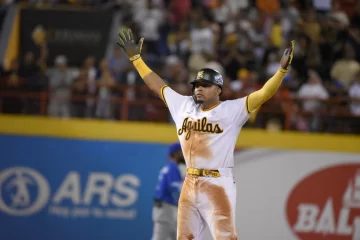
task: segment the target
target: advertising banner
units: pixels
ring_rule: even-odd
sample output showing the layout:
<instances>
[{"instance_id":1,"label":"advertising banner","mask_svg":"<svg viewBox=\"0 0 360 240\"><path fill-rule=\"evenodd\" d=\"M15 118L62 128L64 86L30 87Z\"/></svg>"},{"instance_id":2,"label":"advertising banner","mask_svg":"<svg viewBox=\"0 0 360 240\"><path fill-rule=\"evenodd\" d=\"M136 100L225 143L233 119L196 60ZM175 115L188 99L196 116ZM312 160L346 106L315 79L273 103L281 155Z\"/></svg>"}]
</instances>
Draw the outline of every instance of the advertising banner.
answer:
<instances>
[{"instance_id":1,"label":"advertising banner","mask_svg":"<svg viewBox=\"0 0 360 240\"><path fill-rule=\"evenodd\" d=\"M51 240L108 239L151 239L152 225L151 215L153 203L153 197L159 172L162 166L167 160L167 145L91 141L81 140L68 140L45 138L0 136L1 153L0 158L0 239L21 239Z\"/></svg>"},{"instance_id":2,"label":"advertising banner","mask_svg":"<svg viewBox=\"0 0 360 240\"><path fill-rule=\"evenodd\" d=\"M77 140L43 137L10 136L2 135L0 139L0 207L1 239L35 239L39 240L56 239L76 240L81 239L125 239L140 240L151 239L152 229L151 217L153 202L153 196L159 171L167 159L167 145L144 143L129 143L117 141L99 141ZM360 240L360 154L328 152L274 150L257 148L237 151L235 155L234 177L237 187L236 225L239 239L264 240ZM204 239L212 239L208 230Z\"/></svg>"},{"instance_id":3,"label":"advertising banner","mask_svg":"<svg viewBox=\"0 0 360 240\"><path fill-rule=\"evenodd\" d=\"M360 240L360 154L335 153L308 151L295 151L260 149L249 149L238 152L235 156L235 162L234 173L237 186L237 206L236 223L239 239L264 240L262 239L281 240Z\"/></svg>"},{"instance_id":4,"label":"advertising banner","mask_svg":"<svg viewBox=\"0 0 360 240\"><path fill-rule=\"evenodd\" d=\"M91 10L81 11L75 10L45 9L25 8L21 10L20 17L21 21L20 28L20 51L22 56L29 51L33 52L38 54L41 43L46 39L48 50L48 64L52 66L57 55L66 55L69 65L75 65L80 66L85 58L90 55L99 60L104 57L109 37L112 18L112 13L107 11L95 11Z\"/></svg>"}]
</instances>

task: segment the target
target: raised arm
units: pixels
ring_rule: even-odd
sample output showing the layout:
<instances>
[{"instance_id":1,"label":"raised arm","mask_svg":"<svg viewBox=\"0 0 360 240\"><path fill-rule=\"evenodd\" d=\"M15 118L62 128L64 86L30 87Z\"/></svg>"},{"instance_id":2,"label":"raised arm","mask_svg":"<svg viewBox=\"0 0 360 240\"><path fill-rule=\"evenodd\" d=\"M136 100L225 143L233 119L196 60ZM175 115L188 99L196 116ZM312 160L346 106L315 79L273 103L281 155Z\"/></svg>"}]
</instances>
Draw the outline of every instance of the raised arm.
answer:
<instances>
[{"instance_id":1,"label":"raised arm","mask_svg":"<svg viewBox=\"0 0 360 240\"><path fill-rule=\"evenodd\" d=\"M126 30L122 29L118 34L119 38L117 44L124 50L128 57L135 67L147 86L155 93L161 98L162 98L161 92L162 88L166 85L164 81L145 64L141 57L141 52L144 39L145 38L141 38L137 44L135 41L131 29Z\"/></svg>"},{"instance_id":2,"label":"raised arm","mask_svg":"<svg viewBox=\"0 0 360 240\"><path fill-rule=\"evenodd\" d=\"M247 104L247 108L248 112L252 112L259 108L260 106L274 95L280 86L282 82L284 77L288 71L288 68L291 64L293 57L293 56L295 41L290 42L292 43L291 47L286 49L282 57L280 62L280 66L279 70L275 73L275 75L268 80L261 89L252 93L248 96Z\"/></svg>"}]
</instances>

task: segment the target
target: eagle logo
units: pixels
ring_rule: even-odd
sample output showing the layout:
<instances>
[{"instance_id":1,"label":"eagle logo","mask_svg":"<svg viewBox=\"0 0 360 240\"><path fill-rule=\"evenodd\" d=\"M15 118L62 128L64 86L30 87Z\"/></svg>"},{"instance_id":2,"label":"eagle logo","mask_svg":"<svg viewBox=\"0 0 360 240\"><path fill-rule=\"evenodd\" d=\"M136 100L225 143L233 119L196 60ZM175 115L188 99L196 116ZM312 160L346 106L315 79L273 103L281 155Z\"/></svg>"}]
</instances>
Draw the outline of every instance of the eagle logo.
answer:
<instances>
[{"instance_id":1,"label":"eagle logo","mask_svg":"<svg viewBox=\"0 0 360 240\"><path fill-rule=\"evenodd\" d=\"M204 78L204 71L200 71L199 73L198 71L197 78L197 79L201 79Z\"/></svg>"}]
</instances>

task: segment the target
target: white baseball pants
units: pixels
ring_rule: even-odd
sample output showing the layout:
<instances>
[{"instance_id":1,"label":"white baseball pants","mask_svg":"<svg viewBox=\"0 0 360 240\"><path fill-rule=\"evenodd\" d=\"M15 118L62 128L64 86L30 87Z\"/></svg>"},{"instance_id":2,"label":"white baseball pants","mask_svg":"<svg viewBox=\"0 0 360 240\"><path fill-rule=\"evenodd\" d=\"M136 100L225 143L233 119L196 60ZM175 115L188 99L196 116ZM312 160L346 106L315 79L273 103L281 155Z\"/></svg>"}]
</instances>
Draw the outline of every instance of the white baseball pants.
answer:
<instances>
[{"instance_id":1,"label":"white baseball pants","mask_svg":"<svg viewBox=\"0 0 360 240\"><path fill-rule=\"evenodd\" d=\"M203 240L203 235L207 225L209 228L212 235L215 240L237 240L237 234L235 224L236 196L236 185L233 177L231 168L226 168L222 169L218 169L221 175L219 178L193 176L188 174L185 179L179 201L178 212L177 240Z\"/></svg>"}]
</instances>

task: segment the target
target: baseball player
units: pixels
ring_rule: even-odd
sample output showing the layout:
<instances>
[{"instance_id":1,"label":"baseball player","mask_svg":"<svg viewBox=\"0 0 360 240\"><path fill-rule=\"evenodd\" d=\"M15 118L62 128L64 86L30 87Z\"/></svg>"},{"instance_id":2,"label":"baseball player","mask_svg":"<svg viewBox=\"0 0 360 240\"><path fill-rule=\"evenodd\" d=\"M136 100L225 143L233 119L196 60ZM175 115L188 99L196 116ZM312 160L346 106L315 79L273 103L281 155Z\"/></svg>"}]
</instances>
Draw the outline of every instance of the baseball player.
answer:
<instances>
[{"instance_id":1,"label":"baseball player","mask_svg":"<svg viewBox=\"0 0 360 240\"><path fill-rule=\"evenodd\" d=\"M208 226L214 239L219 240L233 240L238 238L235 226L236 188L232 173L234 162L234 148L241 129L252 113L275 94L288 70L292 60L295 42L292 40L292 46L284 51L278 71L266 82L262 88L242 98L225 101L220 101L223 84L223 80L220 73L212 69L201 69L197 74L196 79L191 82L193 96L184 96L179 94L165 84L163 80L146 65L141 57L141 51L144 38L136 42L130 29L120 31L117 44L122 47L148 87L162 99L168 108L176 126L176 132L181 144L187 167L187 174L184 181L180 196L178 208L177 235L177 240L203 239L204 229Z\"/></svg>"},{"instance_id":2,"label":"baseball player","mask_svg":"<svg viewBox=\"0 0 360 240\"><path fill-rule=\"evenodd\" d=\"M185 160L182 152L180 143L175 143L169 146L169 157L170 159L166 165L160 170L158 181L156 188L153 211L153 224L154 222L153 236L152 240L172 240L176 239L177 225L177 207L183 181L185 177Z\"/></svg>"}]
</instances>

